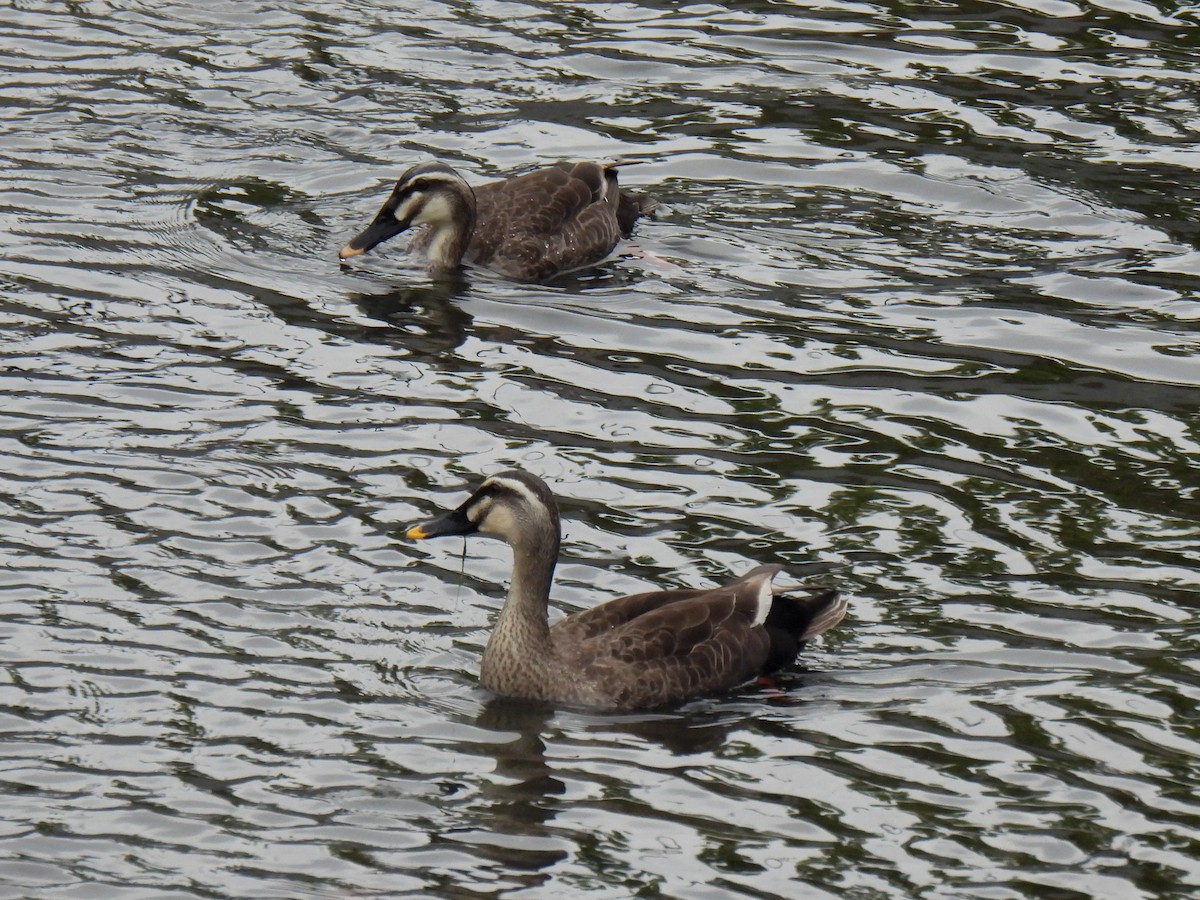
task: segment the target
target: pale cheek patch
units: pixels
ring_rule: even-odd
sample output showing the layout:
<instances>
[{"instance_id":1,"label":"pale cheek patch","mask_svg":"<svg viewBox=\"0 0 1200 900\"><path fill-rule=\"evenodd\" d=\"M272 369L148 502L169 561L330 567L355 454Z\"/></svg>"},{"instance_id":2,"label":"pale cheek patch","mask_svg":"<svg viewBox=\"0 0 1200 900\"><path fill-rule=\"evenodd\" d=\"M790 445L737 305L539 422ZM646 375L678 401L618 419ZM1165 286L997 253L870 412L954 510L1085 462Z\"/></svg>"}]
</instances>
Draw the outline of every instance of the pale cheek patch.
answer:
<instances>
[{"instance_id":1,"label":"pale cheek patch","mask_svg":"<svg viewBox=\"0 0 1200 900\"><path fill-rule=\"evenodd\" d=\"M394 211L394 217L400 222L405 222L410 219L418 202L419 197L414 195L406 198Z\"/></svg>"},{"instance_id":2,"label":"pale cheek patch","mask_svg":"<svg viewBox=\"0 0 1200 900\"><path fill-rule=\"evenodd\" d=\"M493 505L493 501L490 497L486 497L479 503L468 508L466 513L467 519L477 526L486 518Z\"/></svg>"},{"instance_id":3,"label":"pale cheek patch","mask_svg":"<svg viewBox=\"0 0 1200 900\"><path fill-rule=\"evenodd\" d=\"M452 221L453 217L453 211L451 205L445 197L436 194L428 197L413 219L413 224L431 224L435 225Z\"/></svg>"},{"instance_id":4,"label":"pale cheek patch","mask_svg":"<svg viewBox=\"0 0 1200 900\"><path fill-rule=\"evenodd\" d=\"M517 521L509 509L501 505L489 509L479 523L479 529L481 533L498 537L508 540L520 532Z\"/></svg>"}]
</instances>

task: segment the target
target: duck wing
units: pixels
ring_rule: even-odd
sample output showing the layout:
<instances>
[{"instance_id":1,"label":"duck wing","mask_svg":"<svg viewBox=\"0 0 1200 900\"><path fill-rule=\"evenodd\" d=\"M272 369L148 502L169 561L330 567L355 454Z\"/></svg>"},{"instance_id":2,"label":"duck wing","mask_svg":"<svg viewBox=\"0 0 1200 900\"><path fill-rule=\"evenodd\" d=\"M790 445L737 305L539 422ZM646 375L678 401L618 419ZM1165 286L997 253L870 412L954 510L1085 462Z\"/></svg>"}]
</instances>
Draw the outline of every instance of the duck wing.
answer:
<instances>
[{"instance_id":1,"label":"duck wing","mask_svg":"<svg viewBox=\"0 0 1200 900\"><path fill-rule=\"evenodd\" d=\"M623 233L618 218L620 196L615 167L585 161L542 168L511 179L486 184L476 189L476 225L465 258L514 279L536 280L598 262L610 254Z\"/></svg>"},{"instance_id":2,"label":"duck wing","mask_svg":"<svg viewBox=\"0 0 1200 900\"><path fill-rule=\"evenodd\" d=\"M569 660L569 669L596 692L594 704L613 709L644 708L674 703L694 696L733 687L758 674L771 650L771 639L761 624L767 614L761 604L770 602L770 581L778 567L763 567L728 585L713 589L651 592L618 599L560 622L551 630L556 652Z\"/></svg>"},{"instance_id":3,"label":"duck wing","mask_svg":"<svg viewBox=\"0 0 1200 900\"><path fill-rule=\"evenodd\" d=\"M751 592L756 601L761 590L761 578L766 577L768 583L780 570L781 566L760 566L725 586L714 588L661 590L641 593L614 599L577 613L559 621L552 628L556 640L586 641L601 637L612 637L619 628L628 637L642 629L663 622L659 617L648 619L644 618L658 610L668 610L667 621L672 621L677 615L680 626L697 618L699 609L707 609L706 602L718 601L718 608L709 611L718 618L709 620L712 625L728 617L730 610L720 612L721 608L740 597L745 601L747 584L752 586ZM695 604L695 601L704 601L693 611L683 604Z\"/></svg>"},{"instance_id":4,"label":"duck wing","mask_svg":"<svg viewBox=\"0 0 1200 900\"><path fill-rule=\"evenodd\" d=\"M726 585L713 589L648 592L614 600L556 623L551 632L557 651L571 657L570 670L603 693L602 704L612 708L642 708L674 703L704 693L728 689L791 662L804 641L839 623L847 605L832 589L803 587L773 588L771 582L780 566L762 566Z\"/></svg>"}]
</instances>

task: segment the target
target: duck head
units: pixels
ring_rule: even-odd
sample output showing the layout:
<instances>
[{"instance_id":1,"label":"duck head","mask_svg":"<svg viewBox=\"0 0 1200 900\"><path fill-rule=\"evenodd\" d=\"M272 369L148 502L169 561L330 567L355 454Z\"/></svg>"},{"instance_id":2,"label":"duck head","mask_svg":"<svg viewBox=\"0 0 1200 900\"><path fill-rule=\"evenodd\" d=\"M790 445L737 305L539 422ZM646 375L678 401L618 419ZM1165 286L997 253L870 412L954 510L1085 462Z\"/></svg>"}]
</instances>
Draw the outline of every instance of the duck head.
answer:
<instances>
[{"instance_id":1,"label":"duck head","mask_svg":"<svg viewBox=\"0 0 1200 900\"><path fill-rule=\"evenodd\" d=\"M457 508L439 517L412 526L407 532L409 539L423 539L447 535L466 535L478 533L499 538L515 548L542 546L556 555L560 532L560 518L553 495L543 481L535 475L519 470L510 470L488 478Z\"/></svg>"},{"instance_id":2,"label":"duck head","mask_svg":"<svg viewBox=\"0 0 1200 900\"><path fill-rule=\"evenodd\" d=\"M449 166L439 162L429 162L412 167L400 177L388 198L370 225L348 242L339 253L339 259L344 260L362 253L414 226L430 226L428 249L431 267L450 269L458 266L474 228L475 216L475 196L467 182Z\"/></svg>"}]
</instances>

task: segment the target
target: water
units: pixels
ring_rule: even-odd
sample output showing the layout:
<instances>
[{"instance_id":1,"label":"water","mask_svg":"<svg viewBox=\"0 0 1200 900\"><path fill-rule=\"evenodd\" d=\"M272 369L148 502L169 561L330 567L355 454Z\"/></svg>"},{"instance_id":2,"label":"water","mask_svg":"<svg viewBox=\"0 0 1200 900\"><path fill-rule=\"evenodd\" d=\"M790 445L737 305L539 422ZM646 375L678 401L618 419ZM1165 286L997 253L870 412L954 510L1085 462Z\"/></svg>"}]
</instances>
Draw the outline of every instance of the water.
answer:
<instances>
[{"instance_id":1,"label":"water","mask_svg":"<svg viewBox=\"0 0 1200 900\"><path fill-rule=\"evenodd\" d=\"M0 221L1 736L0 895L37 898L449 896L992 898L1186 897L1200 889L1198 590L1199 342L1196 9L1152 2L601 4L21 3L0 12ZM410 544L400 529L463 498L466 485L513 464L541 473L562 499L566 543L555 596L565 611L653 585L706 585L766 561L837 584L853 598L849 619L808 652L779 695L753 687L653 714L615 716L541 710L493 699L475 685L481 651L509 569L506 550L489 541ZM550 286L516 285L476 272L461 286L437 287L394 245L338 269L335 251L370 218L403 167L436 155L478 180L559 158L631 159L622 177L665 205L613 262Z\"/></svg>"}]
</instances>

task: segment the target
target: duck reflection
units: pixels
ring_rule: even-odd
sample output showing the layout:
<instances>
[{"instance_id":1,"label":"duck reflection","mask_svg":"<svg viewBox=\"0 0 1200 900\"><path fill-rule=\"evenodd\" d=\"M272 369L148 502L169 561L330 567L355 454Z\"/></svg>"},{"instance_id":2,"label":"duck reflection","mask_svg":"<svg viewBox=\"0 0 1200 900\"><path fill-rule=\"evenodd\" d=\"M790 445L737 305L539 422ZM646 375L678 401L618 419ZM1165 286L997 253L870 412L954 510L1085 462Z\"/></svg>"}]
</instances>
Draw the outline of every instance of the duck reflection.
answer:
<instances>
[{"instance_id":1,"label":"duck reflection","mask_svg":"<svg viewBox=\"0 0 1200 900\"><path fill-rule=\"evenodd\" d=\"M495 816L495 826L510 834L546 834L544 826L557 812L551 799L566 794L566 778L571 778L570 769L559 766L564 775L547 763L545 735L557 717L554 729L561 744L578 743L565 735L565 731L587 734L586 742L625 744L631 742L659 745L673 757L710 752L726 744L732 735L754 720L760 706L713 709L706 702L691 710L614 715L556 710L552 705L523 700L497 697L489 700L476 722L481 729L515 737L475 747L494 756L496 773L508 780L488 784L483 793L494 803L490 810Z\"/></svg>"},{"instance_id":2,"label":"duck reflection","mask_svg":"<svg viewBox=\"0 0 1200 900\"><path fill-rule=\"evenodd\" d=\"M486 705L477 722L479 727L496 732L511 732L517 734L513 740L490 745L496 760L496 773L512 778L514 783L492 786L492 796L513 804L519 821L541 823L550 818L550 813L541 809L531 812L521 807L521 801L531 799L541 800L549 796L565 793L565 784L553 776L545 758L546 746L542 736L555 710L550 705L506 698L493 698Z\"/></svg>"},{"instance_id":3,"label":"duck reflection","mask_svg":"<svg viewBox=\"0 0 1200 900\"><path fill-rule=\"evenodd\" d=\"M466 293L467 281L459 276L441 279L430 284L410 286L376 294L350 293L346 297L368 316L393 327L384 331L363 336L366 340L403 344L416 355L435 355L455 349L464 342L473 320L455 301Z\"/></svg>"},{"instance_id":4,"label":"duck reflection","mask_svg":"<svg viewBox=\"0 0 1200 900\"><path fill-rule=\"evenodd\" d=\"M558 804L552 799L565 794L566 784L554 774L547 762L543 734L554 711L551 706L497 697L488 703L476 721L479 727L497 734L497 742L476 745L478 750L495 758L497 779L485 780L480 791L487 805L486 821L479 825L494 836L491 843L474 847L478 853L503 864L508 870L532 873L523 880L529 888L544 883L550 875L540 873L569 857L569 846L551 835L547 823L558 812Z\"/></svg>"},{"instance_id":5,"label":"duck reflection","mask_svg":"<svg viewBox=\"0 0 1200 900\"><path fill-rule=\"evenodd\" d=\"M586 852L577 838L565 837L576 825L555 826L552 819L578 802L600 816L609 808L621 815L629 814L628 791L613 783L612 762L633 747L655 772L675 770L690 756L700 761L734 742L739 731L762 728L763 704L774 702L769 694L748 691L742 700L703 700L669 710L616 715L567 710L532 701L497 697L488 701L474 722L495 739L471 742L471 752L495 759L494 775L481 779L479 801L463 830L473 833L472 852L503 866L508 878L527 888L545 886L553 877L557 866ZM598 841L585 849L594 864L615 872L625 865L619 852Z\"/></svg>"}]
</instances>

